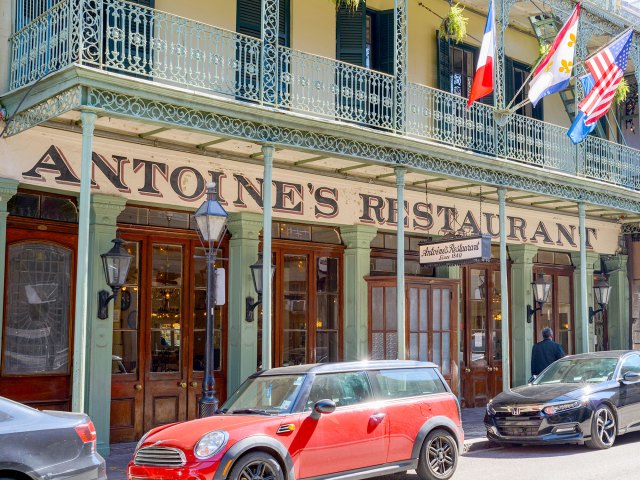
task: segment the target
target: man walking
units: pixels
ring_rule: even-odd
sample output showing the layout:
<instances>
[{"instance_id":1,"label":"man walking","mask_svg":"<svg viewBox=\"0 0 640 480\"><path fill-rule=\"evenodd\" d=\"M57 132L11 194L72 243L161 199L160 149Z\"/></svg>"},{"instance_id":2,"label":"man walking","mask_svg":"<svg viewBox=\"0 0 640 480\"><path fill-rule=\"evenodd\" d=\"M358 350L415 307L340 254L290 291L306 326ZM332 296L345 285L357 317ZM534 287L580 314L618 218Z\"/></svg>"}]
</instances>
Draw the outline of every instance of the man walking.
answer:
<instances>
[{"instance_id":1,"label":"man walking","mask_svg":"<svg viewBox=\"0 0 640 480\"><path fill-rule=\"evenodd\" d=\"M553 341L553 332L551 328L547 327L542 330L543 340L535 344L532 349L531 366L531 371L532 375L538 375L552 363L557 360L565 356L565 352L563 350L561 345Z\"/></svg>"}]
</instances>

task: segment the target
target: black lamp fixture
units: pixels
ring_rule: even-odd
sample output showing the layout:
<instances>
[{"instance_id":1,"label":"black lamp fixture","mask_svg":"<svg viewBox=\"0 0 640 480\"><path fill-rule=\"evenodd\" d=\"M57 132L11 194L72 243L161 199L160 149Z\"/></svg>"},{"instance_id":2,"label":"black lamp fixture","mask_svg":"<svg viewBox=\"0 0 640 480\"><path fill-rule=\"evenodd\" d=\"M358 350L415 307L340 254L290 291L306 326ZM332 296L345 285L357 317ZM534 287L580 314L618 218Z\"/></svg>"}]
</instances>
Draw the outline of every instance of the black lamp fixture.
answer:
<instances>
[{"instance_id":1,"label":"black lamp fixture","mask_svg":"<svg viewBox=\"0 0 640 480\"><path fill-rule=\"evenodd\" d=\"M101 254L106 281L113 291L110 296L108 291L102 290L98 292L98 313L97 315L99 319L108 319L108 305L111 300L115 298L118 292L122 287L126 280L133 257L126 250L123 246L124 240L117 238L111 241L115 244L107 253Z\"/></svg>"},{"instance_id":2,"label":"black lamp fixture","mask_svg":"<svg viewBox=\"0 0 640 480\"><path fill-rule=\"evenodd\" d=\"M589 307L589 323L593 323L593 319L595 315L601 312L605 311L608 304L611 291L611 287L608 282L607 276L603 273L601 273L596 280L593 287L595 299L600 308L595 311L593 307Z\"/></svg>"},{"instance_id":3,"label":"black lamp fixture","mask_svg":"<svg viewBox=\"0 0 640 480\"><path fill-rule=\"evenodd\" d=\"M215 183L208 183L207 188L207 198L197 210L194 215L201 241L206 253L206 270L207 274L206 295L206 320L205 343L205 369L202 387L202 396L198 403L198 414L199 418L211 416L217 412L219 403L215 390L214 369L214 313L216 302L214 297L216 277L216 269L215 265L218 247L225 233L228 214L219 202Z\"/></svg>"},{"instance_id":4,"label":"black lamp fixture","mask_svg":"<svg viewBox=\"0 0 640 480\"><path fill-rule=\"evenodd\" d=\"M263 281L263 256L261 252L259 254L257 262L250 266L254 288L257 294L258 298L254 303L253 297L246 297L246 315L245 320L248 322L254 322L254 311L256 307L262 303ZM273 279L275 271L275 266L271 264L271 275Z\"/></svg>"},{"instance_id":5,"label":"black lamp fixture","mask_svg":"<svg viewBox=\"0 0 640 480\"><path fill-rule=\"evenodd\" d=\"M545 279L543 274L538 274L538 275L535 281L531 283L533 290L536 307L534 308L527 304L527 323L531 323L532 319L536 312L542 310L543 305L548 302L552 284Z\"/></svg>"}]
</instances>

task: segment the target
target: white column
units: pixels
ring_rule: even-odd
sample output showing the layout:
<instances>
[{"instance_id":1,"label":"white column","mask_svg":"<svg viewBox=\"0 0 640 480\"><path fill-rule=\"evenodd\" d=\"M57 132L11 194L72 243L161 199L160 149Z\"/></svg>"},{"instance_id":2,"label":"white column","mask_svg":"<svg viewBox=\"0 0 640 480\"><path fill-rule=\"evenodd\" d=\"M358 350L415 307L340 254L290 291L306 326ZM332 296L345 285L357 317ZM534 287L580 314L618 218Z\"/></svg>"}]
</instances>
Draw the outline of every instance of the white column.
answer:
<instances>
[{"instance_id":1,"label":"white column","mask_svg":"<svg viewBox=\"0 0 640 480\"><path fill-rule=\"evenodd\" d=\"M407 358L406 351L405 306L405 275L404 271L405 257L404 232L405 215L404 206L404 195L405 177L406 169L398 166L395 170L396 177L397 197L397 290L397 324L398 346L397 358L403 360Z\"/></svg>"},{"instance_id":2,"label":"white column","mask_svg":"<svg viewBox=\"0 0 640 480\"><path fill-rule=\"evenodd\" d=\"M95 113L83 111L80 115L82 126L82 141L78 236L77 247L77 265L75 303L72 390L72 412L85 412L86 367L85 365L87 347L88 303L89 279L89 240L92 152L93 134L97 117Z\"/></svg>"},{"instance_id":3,"label":"white column","mask_svg":"<svg viewBox=\"0 0 640 480\"><path fill-rule=\"evenodd\" d=\"M263 245L262 249L263 257L263 276L262 281L263 285L262 304L262 368L265 370L271 368L272 362L272 327L271 323L272 301L272 277L271 273L272 253L272 175L274 146L264 145L262 151L264 160L263 189Z\"/></svg>"},{"instance_id":4,"label":"white column","mask_svg":"<svg viewBox=\"0 0 640 480\"><path fill-rule=\"evenodd\" d=\"M509 297L507 266L506 224L506 188L498 188L499 208L500 255L500 274L501 296L501 332L502 354L502 382L504 391L510 390L510 346L509 342L510 336Z\"/></svg>"}]
</instances>

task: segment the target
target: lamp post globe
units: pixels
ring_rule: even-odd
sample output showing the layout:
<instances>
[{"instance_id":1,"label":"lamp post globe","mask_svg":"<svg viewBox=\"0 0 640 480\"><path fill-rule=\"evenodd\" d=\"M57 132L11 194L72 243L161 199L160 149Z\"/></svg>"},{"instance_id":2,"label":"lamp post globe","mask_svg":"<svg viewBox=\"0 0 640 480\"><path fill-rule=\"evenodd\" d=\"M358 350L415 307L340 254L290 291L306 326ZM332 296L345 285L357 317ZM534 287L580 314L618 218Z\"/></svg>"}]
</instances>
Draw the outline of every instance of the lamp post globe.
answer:
<instances>
[{"instance_id":1,"label":"lamp post globe","mask_svg":"<svg viewBox=\"0 0 640 480\"><path fill-rule=\"evenodd\" d=\"M111 300L115 298L118 292L125 283L133 257L127 251L123 246L123 239L117 238L111 241L115 244L109 251L101 255L105 279L112 291L111 296L107 290L100 290L98 293L98 307L97 318L104 320L108 319L108 305Z\"/></svg>"},{"instance_id":2,"label":"lamp post globe","mask_svg":"<svg viewBox=\"0 0 640 480\"><path fill-rule=\"evenodd\" d=\"M544 275L539 274L536 279L532 284L535 301L539 304L544 304L548 302L549 295L551 290L551 283L544 279Z\"/></svg>"},{"instance_id":3,"label":"lamp post globe","mask_svg":"<svg viewBox=\"0 0 640 480\"><path fill-rule=\"evenodd\" d=\"M198 414L200 418L214 415L218 409L218 399L216 394L214 374L215 367L214 362L214 328L215 300L213 296L215 289L215 268L217 245L222 238L226 229L228 214L217 199L217 192L215 183L208 183L207 188L207 198L196 211L194 215L199 234L206 253L207 283L206 292L206 319L205 352L205 365L204 380L202 386L202 395L198 407Z\"/></svg>"},{"instance_id":4,"label":"lamp post globe","mask_svg":"<svg viewBox=\"0 0 640 480\"><path fill-rule=\"evenodd\" d=\"M601 308L605 308L608 304L612 287L609 284L606 275L601 274L597 279L594 285L594 294L596 302Z\"/></svg>"}]
</instances>

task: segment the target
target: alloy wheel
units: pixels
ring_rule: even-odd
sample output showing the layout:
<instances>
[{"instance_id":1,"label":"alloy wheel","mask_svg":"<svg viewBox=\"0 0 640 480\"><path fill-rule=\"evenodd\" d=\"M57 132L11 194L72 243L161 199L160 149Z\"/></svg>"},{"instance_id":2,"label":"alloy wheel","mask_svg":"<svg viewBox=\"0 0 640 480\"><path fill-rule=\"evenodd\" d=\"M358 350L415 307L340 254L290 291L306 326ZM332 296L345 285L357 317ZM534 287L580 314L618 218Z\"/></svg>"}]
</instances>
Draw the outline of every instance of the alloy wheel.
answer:
<instances>
[{"instance_id":1,"label":"alloy wheel","mask_svg":"<svg viewBox=\"0 0 640 480\"><path fill-rule=\"evenodd\" d=\"M260 460L255 461L245 465L240 474L238 480L275 480L276 476L276 473L270 464Z\"/></svg>"},{"instance_id":2,"label":"alloy wheel","mask_svg":"<svg viewBox=\"0 0 640 480\"><path fill-rule=\"evenodd\" d=\"M615 419L609 409L603 408L598 411L596 419L597 433L599 438L603 444L608 446L612 445L615 439L616 431Z\"/></svg>"},{"instance_id":3,"label":"alloy wheel","mask_svg":"<svg viewBox=\"0 0 640 480\"><path fill-rule=\"evenodd\" d=\"M432 438L427 447L427 460L429 468L434 475L442 478L446 478L451 474L455 464L455 450L448 437L442 436L437 436Z\"/></svg>"}]
</instances>

